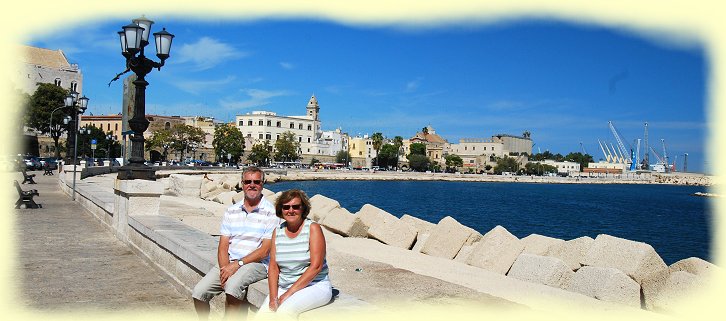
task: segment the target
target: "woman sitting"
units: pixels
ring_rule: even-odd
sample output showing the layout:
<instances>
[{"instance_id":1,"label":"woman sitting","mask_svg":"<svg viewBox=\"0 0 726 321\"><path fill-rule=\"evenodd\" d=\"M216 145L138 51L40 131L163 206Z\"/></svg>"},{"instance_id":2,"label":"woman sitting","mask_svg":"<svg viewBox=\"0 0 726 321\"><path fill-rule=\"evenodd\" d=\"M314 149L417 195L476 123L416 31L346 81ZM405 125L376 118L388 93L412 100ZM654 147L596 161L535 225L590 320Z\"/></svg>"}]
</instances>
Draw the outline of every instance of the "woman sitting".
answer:
<instances>
[{"instance_id":1,"label":"woman sitting","mask_svg":"<svg viewBox=\"0 0 726 321\"><path fill-rule=\"evenodd\" d=\"M263 303L259 311L259 317L275 312L295 319L301 313L327 304L332 296L332 287L328 277L328 267L325 259L326 251L325 239L319 224L313 222L307 218L310 211L310 203L306 194L300 190L295 189L284 192L278 197L275 205L276 213L283 221L273 234L268 275L269 294Z\"/></svg>"}]
</instances>

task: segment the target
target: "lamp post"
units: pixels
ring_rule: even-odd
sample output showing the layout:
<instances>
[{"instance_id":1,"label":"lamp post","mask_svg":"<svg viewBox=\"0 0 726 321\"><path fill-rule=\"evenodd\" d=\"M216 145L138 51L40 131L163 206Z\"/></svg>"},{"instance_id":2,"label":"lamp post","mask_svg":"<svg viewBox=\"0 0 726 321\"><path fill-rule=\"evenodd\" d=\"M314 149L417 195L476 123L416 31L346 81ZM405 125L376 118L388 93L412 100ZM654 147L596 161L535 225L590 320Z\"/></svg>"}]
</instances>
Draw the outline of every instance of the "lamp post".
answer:
<instances>
[{"instance_id":1,"label":"lamp post","mask_svg":"<svg viewBox=\"0 0 726 321\"><path fill-rule=\"evenodd\" d=\"M109 166L113 167L112 154L112 149L114 144L116 140L116 136L113 136L115 135L108 133L110 134L107 134L106 138L108 142L107 158L109 159Z\"/></svg>"},{"instance_id":2,"label":"lamp post","mask_svg":"<svg viewBox=\"0 0 726 321\"><path fill-rule=\"evenodd\" d=\"M72 89L70 93L64 100L65 107L71 107L71 114L70 118L66 118L65 121L69 126L68 137L68 151L66 154L66 160L63 164L70 164L72 161L73 167L72 199L75 200L77 168L78 163L77 156L77 139L78 132L79 114L83 114L87 108L89 98L85 97L77 98L79 94ZM73 156L72 160L70 157L71 153Z\"/></svg>"},{"instance_id":3,"label":"lamp post","mask_svg":"<svg viewBox=\"0 0 726 321\"><path fill-rule=\"evenodd\" d=\"M132 20L131 24L122 27L123 31L118 32L121 44L122 54L126 59L127 70L133 71L138 78L133 82L135 89L135 95L133 116L129 121L129 126L134 133L131 137L131 156L128 164L119 169L118 179L123 180L141 179L148 180L155 180L155 170L144 163L144 138L143 134L149 126L149 122L145 116L145 93L148 83L145 79L146 75L154 69L160 70L169 55L172 40L174 36L166 31L165 28L161 31L153 34L155 38L157 56L161 62L156 62L149 59L144 55L144 49L149 43L148 39L153 21L143 17Z\"/></svg>"}]
</instances>

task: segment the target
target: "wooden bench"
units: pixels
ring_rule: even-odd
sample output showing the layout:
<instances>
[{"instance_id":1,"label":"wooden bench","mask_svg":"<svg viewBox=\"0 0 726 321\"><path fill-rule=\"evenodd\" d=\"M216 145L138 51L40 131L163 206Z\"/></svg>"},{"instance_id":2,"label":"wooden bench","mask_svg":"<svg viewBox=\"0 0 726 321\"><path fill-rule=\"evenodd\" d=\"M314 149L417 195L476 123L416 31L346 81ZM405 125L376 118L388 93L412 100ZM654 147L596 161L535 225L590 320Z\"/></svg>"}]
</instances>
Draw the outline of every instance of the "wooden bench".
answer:
<instances>
[{"instance_id":1,"label":"wooden bench","mask_svg":"<svg viewBox=\"0 0 726 321\"><path fill-rule=\"evenodd\" d=\"M14 179L14 185L18 191L19 197L15 204L15 209L26 208L42 208L42 204L37 204L33 199L34 196L38 196L39 194L37 190L33 189L26 191L22 190L19 183Z\"/></svg>"},{"instance_id":2,"label":"wooden bench","mask_svg":"<svg viewBox=\"0 0 726 321\"><path fill-rule=\"evenodd\" d=\"M24 168L22 171L22 172L24 179L22 183L23 184L25 184L27 182L29 184L36 184L36 182L34 180L35 174L28 174Z\"/></svg>"}]
</instances>

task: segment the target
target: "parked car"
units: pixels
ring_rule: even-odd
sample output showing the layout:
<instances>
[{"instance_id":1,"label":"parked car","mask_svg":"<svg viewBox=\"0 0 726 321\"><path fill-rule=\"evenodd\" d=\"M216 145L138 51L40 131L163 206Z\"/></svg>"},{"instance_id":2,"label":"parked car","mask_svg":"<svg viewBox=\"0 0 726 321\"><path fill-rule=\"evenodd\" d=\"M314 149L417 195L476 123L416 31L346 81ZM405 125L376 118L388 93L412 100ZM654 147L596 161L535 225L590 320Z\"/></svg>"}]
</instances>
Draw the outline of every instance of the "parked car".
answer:
<instances>
[{"instance_id":1,"label":"parked car","mask_svg":"<svg viewBox=\"0 0 726 321\"><path fill-rule=\"evenodd\" d=\"M40 161L37 157L30 156L26 156L25 158L24 156L24 161L26 168L26 170L39 170L43 168L43 167Z\"/></svg>"},{"instance_id":2,"label":"parked car","mask_svg":"<svg viewBox=\"0 0 726 321\"><path fill-rule=\"evenodd\" d=\"M43 165L43 169L55 170L58 169L58 162L56 158L49 157L47 158L41 158L40 161Z\"/></svg>"}]
</instances>

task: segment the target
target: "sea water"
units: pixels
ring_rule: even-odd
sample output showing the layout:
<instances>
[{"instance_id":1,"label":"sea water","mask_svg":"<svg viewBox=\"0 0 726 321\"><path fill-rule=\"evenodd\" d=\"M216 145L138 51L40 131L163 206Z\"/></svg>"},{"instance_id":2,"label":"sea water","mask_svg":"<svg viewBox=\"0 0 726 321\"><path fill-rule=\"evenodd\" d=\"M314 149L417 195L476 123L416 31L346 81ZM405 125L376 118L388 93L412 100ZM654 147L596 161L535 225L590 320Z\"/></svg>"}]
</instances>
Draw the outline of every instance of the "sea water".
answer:
<instances>
[{"instance_id":1,"label":"sea water","mask_svg":"<svg viewBox=\"0 0 726 321\"><path fill-rule=\"evenodd\" d=\"M596 237L599 233L651 244L668 265L692 256L711 261L713 212L710 198L693 196L694 192L708 192L707 187L693 186L623 184L563 184L421 181L298 181L269 184L265 187L275 192L295 188L302 189L311 197L317 193L336 200L340 205L355 214L366 202L399 217L406 214L434 223L446 216L451 216L459 222L484 234L499 224L520 239L532 233L567 240L583 236Z\"/></svg>"}]
</instances>

